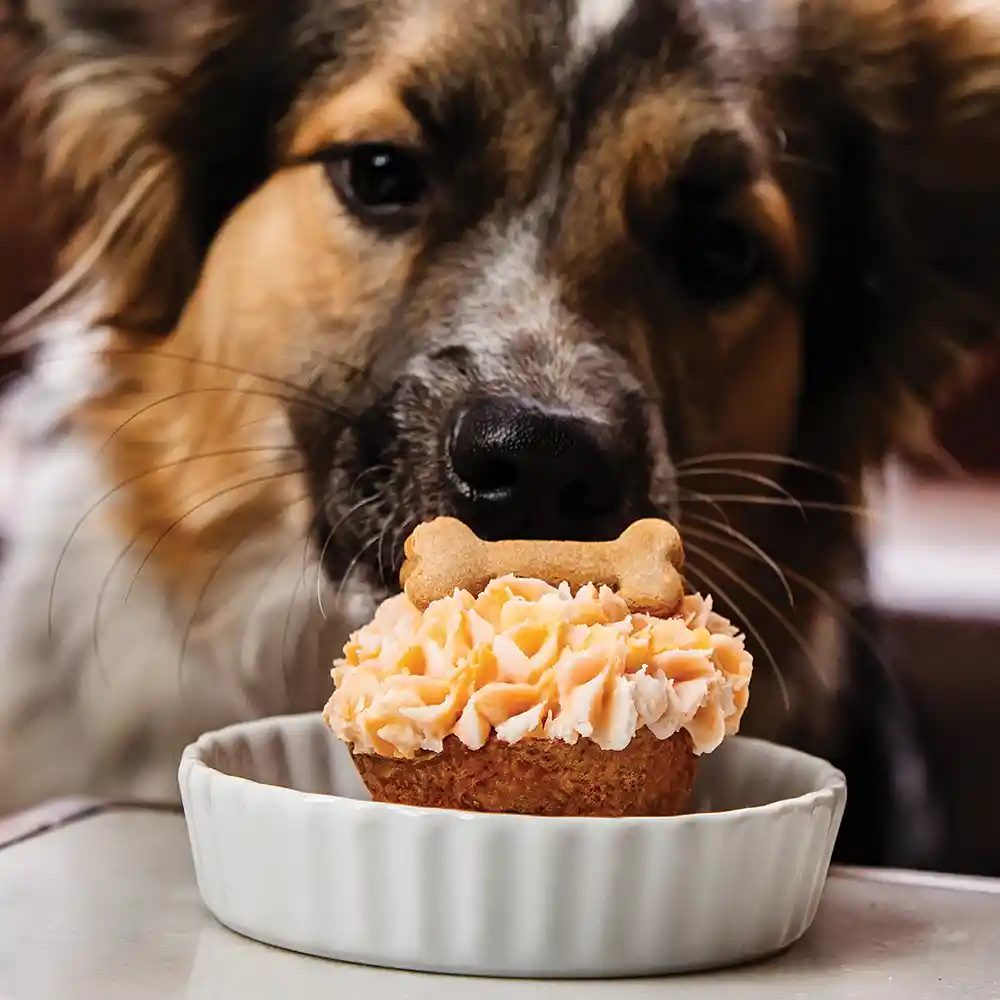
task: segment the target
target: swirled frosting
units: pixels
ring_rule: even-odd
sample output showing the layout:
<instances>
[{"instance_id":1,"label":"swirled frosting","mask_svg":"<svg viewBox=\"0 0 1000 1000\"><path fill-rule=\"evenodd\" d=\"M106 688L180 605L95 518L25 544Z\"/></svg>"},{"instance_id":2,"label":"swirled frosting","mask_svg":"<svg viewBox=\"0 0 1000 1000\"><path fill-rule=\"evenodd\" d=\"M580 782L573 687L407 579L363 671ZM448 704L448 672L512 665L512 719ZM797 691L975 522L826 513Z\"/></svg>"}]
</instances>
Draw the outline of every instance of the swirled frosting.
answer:
<instances>
[{"instance_id":1,"label":"swirled frosting","mask_svg":"<svg viewBox=\"0 0 1000 1000\"><path fill-rule=\"evenodd\" d=\"M713 611L710 597L687 596L678 617L662 619L633 613L611 589L587 585L574 594L566 584L556 588L538 580L509 576L493 580L477 598L462 589L420 611L402 594L382 603L372 622L352 635L332 672L336 688L323 713L326 723L357 752L408 759L426 752L441 752L444 739L452 734L470 749L480 749L492 734L509 743L540 737L575 743L582 736L608 750L622 750L644 725L662 740L686 729L698 754L714 751L726 735L736 733L747 702L753 662L737 629Z\"/></svg>"}]
</instances>

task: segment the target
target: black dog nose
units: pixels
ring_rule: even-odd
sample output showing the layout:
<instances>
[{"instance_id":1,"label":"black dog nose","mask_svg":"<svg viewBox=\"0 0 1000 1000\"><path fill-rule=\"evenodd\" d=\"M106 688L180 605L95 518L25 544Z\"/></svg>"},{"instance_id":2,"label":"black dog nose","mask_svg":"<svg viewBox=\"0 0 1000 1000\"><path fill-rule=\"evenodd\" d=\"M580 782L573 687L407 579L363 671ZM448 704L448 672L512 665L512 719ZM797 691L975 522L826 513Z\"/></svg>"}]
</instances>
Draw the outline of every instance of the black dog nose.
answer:
<instances>
[{"instance_id":1,"label":"black dog nose","mask_svg":"<svg viewBox=\"0 0 1000 1000\"><path fill-rule=\"evenodd\" d=\"M449 470L457 514L482 537L491 540L507 538L552 538L570 540L594 540L615 535L620 528L621 480L612 452L599 440L597 427L584 420L506 399L483 399L456 413L448 442Z\"/></svg>"}]
</instances>

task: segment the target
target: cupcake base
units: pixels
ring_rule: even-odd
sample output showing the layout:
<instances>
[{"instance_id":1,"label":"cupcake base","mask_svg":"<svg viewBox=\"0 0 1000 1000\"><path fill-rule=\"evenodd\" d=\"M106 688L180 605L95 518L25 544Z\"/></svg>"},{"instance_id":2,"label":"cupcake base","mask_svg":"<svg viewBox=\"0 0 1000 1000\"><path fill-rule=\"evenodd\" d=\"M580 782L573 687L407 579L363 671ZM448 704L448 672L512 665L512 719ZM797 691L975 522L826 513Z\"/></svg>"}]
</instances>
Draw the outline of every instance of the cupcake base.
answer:
<instances>
[{"instance_id":1,"label":"cupcake base","mask_svg":"<svg viewBox=\"0 0 1000 1000\"><path fill-rule=\"evenodd\" d=\"M684 730L663 741L644 728L638 731L624 751L604 751L592 740L582 738L574 745L547 739L528 739L511 745L492 737L482 749L472 751L453 736L445 740L443 752L412 761L363 754L353 756L359 772L374 800L413 806L493 813L513 813L544 816L663 816L681 814L688 805L698 763L689 736Z\"/></svg>"}]
</instances>

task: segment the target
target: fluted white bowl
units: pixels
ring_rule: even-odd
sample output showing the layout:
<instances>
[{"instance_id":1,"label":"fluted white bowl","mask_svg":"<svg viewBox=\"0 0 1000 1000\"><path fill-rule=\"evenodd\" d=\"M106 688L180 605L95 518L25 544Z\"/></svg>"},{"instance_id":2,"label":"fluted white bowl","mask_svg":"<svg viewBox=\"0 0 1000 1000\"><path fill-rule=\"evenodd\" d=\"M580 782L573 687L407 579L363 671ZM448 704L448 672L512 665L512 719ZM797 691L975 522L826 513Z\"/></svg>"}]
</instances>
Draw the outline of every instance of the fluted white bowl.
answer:
<instances>
[{"instance_id":1,"label":"fluted white bowl","mask_svg":"<svg viewBox=\"0 0 1000 1000\"><path fill-rule=\"evenodd\" d=\"M371 803L344 745L332 737L317 714L246 723L204 736L186 750L178 773L199 887L206 906L224 925L255 940L312 955L400 969L516 977L611 977L689 971L734 964L776 952L797 940L814 920L846 800L843 774L824 761L764 742L734 737L702 760L692 814L669 818L561 818L482 814Z\"/></svg>"}]
</instances>

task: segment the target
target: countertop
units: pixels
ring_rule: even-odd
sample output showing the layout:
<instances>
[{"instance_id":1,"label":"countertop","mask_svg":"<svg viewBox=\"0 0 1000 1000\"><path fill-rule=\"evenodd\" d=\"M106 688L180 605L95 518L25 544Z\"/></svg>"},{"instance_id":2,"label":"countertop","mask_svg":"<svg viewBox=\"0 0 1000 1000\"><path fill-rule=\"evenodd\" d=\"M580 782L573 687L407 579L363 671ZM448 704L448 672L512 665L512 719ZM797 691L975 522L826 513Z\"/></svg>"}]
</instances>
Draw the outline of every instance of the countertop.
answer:
<instances>
[{"instance_id":1,"label":"countertop","mask_svg":"<svg viewBox=\"0 0 1000 1000\"><path fill-rule=\"evenodd\" d=\"M610 982L538 982L465 979L384 971L317 960L275 950L239 937L218 925L202 906L194 880L185 826L181 815L137 809L119 810L92 807L50 829L40 824L0 850L0 999L5 1000L206 1000L325 997L383 1000L448 1000L459 997L564 1000L637 1000L651 998L846 1000L939 1000L967 997L1000 1000L1000 881L833 869L815 926L800 943L781 956L752 966L696 976Z\"/></svg>"}]
</instances>

